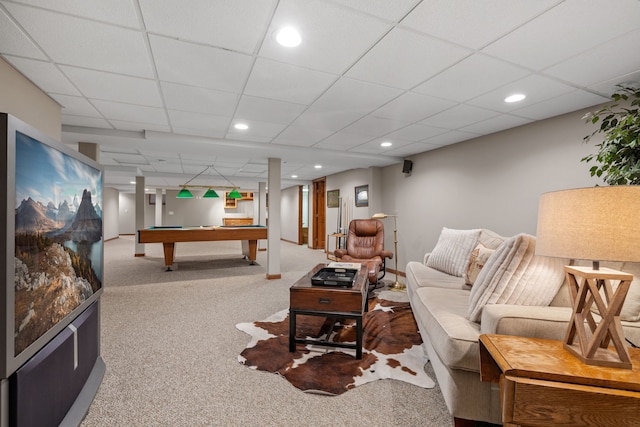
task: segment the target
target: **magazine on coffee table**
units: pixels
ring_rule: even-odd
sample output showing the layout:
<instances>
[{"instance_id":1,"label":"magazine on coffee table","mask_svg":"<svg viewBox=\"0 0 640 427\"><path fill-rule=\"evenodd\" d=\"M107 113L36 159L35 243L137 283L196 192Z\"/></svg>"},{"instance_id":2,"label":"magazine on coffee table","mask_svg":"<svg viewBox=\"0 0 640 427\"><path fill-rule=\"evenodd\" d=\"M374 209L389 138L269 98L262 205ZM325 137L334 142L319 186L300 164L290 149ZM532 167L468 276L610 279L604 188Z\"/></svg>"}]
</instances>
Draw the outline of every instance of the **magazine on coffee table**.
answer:
<instances>
[{"instance_id":1,"label":"magazine on coffee table","mask_svg":"<svg viewBox=\"0 0 640 427\"><path fill-rule=\"evenodd\" d=\"M359 271L361 267L361 263L357 263L337 262L332 262L327 265L327 267L331 268L354 269Z\"/></svg>"}]
</instances>

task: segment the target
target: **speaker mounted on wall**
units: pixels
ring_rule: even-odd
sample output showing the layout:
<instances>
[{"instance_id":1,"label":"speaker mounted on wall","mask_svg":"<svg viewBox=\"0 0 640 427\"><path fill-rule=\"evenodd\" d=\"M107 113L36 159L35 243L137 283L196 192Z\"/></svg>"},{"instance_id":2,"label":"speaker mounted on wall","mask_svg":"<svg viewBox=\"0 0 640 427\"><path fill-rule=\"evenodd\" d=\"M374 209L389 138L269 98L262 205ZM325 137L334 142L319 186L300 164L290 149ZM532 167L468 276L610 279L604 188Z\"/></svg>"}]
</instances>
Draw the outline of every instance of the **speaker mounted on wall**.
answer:
<instances>
[{"instance_id":1,"label":"speaker mounted on wall","mask_svg":"<svg viewBox=\"0 0 640 427\"><path fill-rule=\"evenodd\" d=\"M405 174L410 174L412 170L413 162L410 160L404 160L402 172Z\"/></svg>"}]
</instances>

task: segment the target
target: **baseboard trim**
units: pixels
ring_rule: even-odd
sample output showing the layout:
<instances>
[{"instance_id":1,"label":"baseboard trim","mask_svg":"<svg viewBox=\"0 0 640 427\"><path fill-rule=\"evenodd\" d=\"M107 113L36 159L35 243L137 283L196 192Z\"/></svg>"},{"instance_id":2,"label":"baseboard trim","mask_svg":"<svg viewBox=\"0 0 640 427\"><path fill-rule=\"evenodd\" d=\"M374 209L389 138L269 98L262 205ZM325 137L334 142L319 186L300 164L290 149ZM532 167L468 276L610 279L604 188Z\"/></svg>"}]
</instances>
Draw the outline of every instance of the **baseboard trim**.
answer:
<instances>
[{"instance_id":1,"label":"baseboard trim","mask_svg":"<svg viewBox=\"0 0 640 427\"><path fill-rule=\"evenodd\" d=\"M137 253L133 256L138 257L144 257L145 255L145 253Z\"/></svg>"},{"instance_id":2,"label":"baseboard trim","mask_svg":"<svg viewBox=\"0 0 640 427\"><path fill-rule=\"evenodd\" d=\"M395 274L396 274L396 271L396 270L388 268L385 268L386 273ZM406 273L401 271L399 271L398 273L397 271L398 276L405 277L406 277Z\"/></svg>"},{"instance_id":3,"label":"baseboard trim","mask_svg":"<svg viewBox=\"0 0 640 427\"><path fill-rule=\"evenodd\" d=\"M267 274L266 277L269 280L281 279L282 278L281 274Z\"/></svg>"},{"instance_id":4,"label":"baseboard trim","mask_svg":"<svg viewBox=\"0 0 640 427\"><path fill-rule=\"evenodd\" d=\"M267 249L265 248L259 248L258 251L267 251Z\"/></svg>"}]
</instances>

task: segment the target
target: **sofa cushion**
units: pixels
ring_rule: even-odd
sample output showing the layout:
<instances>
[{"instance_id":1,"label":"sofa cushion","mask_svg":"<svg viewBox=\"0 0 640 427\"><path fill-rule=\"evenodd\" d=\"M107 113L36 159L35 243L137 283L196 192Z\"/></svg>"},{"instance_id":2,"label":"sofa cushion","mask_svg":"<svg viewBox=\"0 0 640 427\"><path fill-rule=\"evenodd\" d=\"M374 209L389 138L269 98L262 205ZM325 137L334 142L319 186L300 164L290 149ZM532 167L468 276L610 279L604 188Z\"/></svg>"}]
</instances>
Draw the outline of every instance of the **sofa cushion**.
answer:
<instances>
[{"instance_id":1,"label":"sofa cushion","mask_svg":"<svg viewBox=\"0 0 640 427\"><path fill-rule=\"evenodd\" d=\"M443 227L437 243L427 260L427 266L458 277L462 277L465 271L469 257L476 245L481 231L480 229L466 230L456 230Z\"/></svg>"},{"instance_id":2,"label":"sofa cushion","mask_svg":"<svg viewBox=\"0 0 640 427\"><path fill-rule=\"evenodd\" d=\"M418 326L421 330L425 328L431 345L438 354L445 365L450 369L460 369L474 371L479 371L478 343L480 326L466 318L469 298L469 291L463 290L426 287L421 287L415 290L411 303Z\"/></svg>"},{"instance_id":3,"label":"sofa cushion","mask_svg":"<svg viewBox=\"0 0 640 427\"><path fill-rule=\"evenodd\" d=\"M489 259L479 275L471 291L468 315L470 320L480 322L483 307L487 304L504 304L548 306L556 295L563 282L565 276L563 266L568 262L564 259L535 256L535 237L527 234L518 234L504 242Z\"/></svg>"},{"instance_id":4,"label":"sofa cushion","mask_svg":"<svg viewBox=\"0 0 640 427\"><path fill-rule=\"evenodd\" d=\"M407 282L414 284L414 287L437 287L457 289L470 289L465 284L464 279L461 277L454 276L426 266L420 262L410 261L406 267Z\"/></svg>"},{"instance_id":5,"label":"sofa cushion","mask_svg":"<svg viewBox=\"0 0 640 427\"><path fill-rule=\"evenodd\" d=\"M466 285L472 286L477 278L480 272L491 255L495 250L488 248L481 243L480 242L472 252L468 262L464 277Z\"/></svg>"},{"instance_id":6,"label":"sofa cushion","mask_svg":"<svg viewBox=\"0 0 640 427\"><path fill-rule=\"evenodd\" d=\"M482 244L486 247L492 249L496 249L506 240L505 237L501 236L494 232L488 229L481 229L481 232L477 241Z\"/></svg>"}]
</instances>

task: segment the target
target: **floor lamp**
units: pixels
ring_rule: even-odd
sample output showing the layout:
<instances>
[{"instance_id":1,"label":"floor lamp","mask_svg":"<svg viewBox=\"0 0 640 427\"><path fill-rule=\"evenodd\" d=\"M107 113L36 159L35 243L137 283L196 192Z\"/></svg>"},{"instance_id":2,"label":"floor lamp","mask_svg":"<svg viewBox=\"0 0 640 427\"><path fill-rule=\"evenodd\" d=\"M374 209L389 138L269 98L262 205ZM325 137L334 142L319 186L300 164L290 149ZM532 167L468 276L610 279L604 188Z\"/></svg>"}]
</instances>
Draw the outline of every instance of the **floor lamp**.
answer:
<instances>
[{"instance_id":1,"label":"floor lamp","mask_svg":"<svg viewBox=\"0 0 640 427\"><path fill-rule=\"evenodd\" d=\"M543 194L540 199L537 232L536 255L592 261L592 267L566 266L565 270L573 305L572 315L564 341L564 348L586 364L631 369L632 365L626 346L620 317L621 309L633 278L631 274L606 268L600 268L599 261L640 262L640 224L638 213L640 209L640 186L607 186L558 191ZM600 322L593 315L594 308L599 313Z\"/></svg>"},{"instance_id":2,"label":"floor lamp","mask_svg":"<svg viewBox=\"0 0 640 427\"><path fill-rule=\"evenodd\" d=\"M377 213L372 216L372 219L384 219L390 217L394 217L394 241L395 263L395 280L390 287L391 290L404 291L406 288L405 284L398 280L398 251L397 228L397 215L390 215L382 213Z\"/></svg>"}]
</instances>

